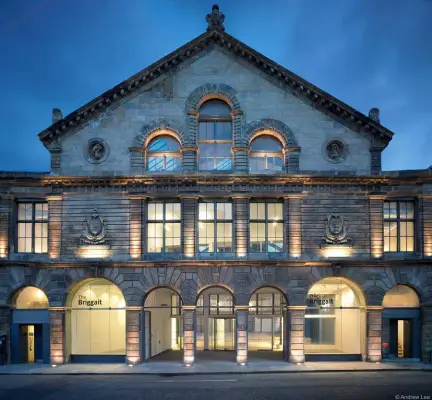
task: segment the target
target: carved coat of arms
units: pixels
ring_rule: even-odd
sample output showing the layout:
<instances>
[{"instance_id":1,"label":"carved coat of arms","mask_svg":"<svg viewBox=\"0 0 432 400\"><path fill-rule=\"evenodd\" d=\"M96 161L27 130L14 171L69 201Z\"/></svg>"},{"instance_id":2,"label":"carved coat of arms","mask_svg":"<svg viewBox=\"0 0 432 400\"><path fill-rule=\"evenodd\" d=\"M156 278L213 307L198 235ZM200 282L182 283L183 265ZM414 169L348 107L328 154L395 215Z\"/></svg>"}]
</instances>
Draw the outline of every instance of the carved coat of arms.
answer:
<instances>
[{"instance_id":1,"label":"carved coat of arms","mask_svg":"<svg viewBox=\"0 0 432 400\"><path fill-rule=\"evenodd\" d=\"M106 219L102 217L98 214L97 209L94 209L92 215L84 219L83 224L84 222L84 229L83 233L82 242L86 244L104 244L106 241L105 236L106 238Z\"/></svg>"},{"instance_id":2,"label":"carved coat of arms","mask_svg":"<svg viewBox=\"0 0 432 400\"><path fill-rule=\"evenodd\" d=\"M322 244L351 244L353 240L347 237L347 223L346 225L347 218L337 214L337 209L334 209L334 212L326 217L326 223L325 238Z\"/></svg>"}]
</instances>

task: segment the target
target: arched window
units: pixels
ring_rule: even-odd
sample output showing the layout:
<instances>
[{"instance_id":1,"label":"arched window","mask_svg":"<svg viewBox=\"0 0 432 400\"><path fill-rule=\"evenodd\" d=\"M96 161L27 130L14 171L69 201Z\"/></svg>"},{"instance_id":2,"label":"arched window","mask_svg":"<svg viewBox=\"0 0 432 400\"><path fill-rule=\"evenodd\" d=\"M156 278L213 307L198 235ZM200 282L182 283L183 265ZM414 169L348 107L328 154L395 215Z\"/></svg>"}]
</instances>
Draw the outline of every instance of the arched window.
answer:
<instances>
[{"instance_id":1,"label":"arched window","mask_svg":"<svg viewBox=\"0 0 432 400\"><path fill-rule=\"evenodd\" d=\"M20 290L16 297L14 305L16 309L46 309L50 306L47 298L44 292L38 288L29 286L24 288Z\"/></svg>"},{"instance_id":2,"label":"arched window","mask_svg":"<svg viewBox=\"0 0 432 400\"><path fill-rule=\"evenodd\" d=\"M231 154L232 140L232 120L230 107L224 102L220 100L214 99L206 102L199 108L199 132L198 136L199 154L199 170L232 170L232 158Z\"/></svg>"},{"instance_id":3,"label":"arched window","mask_svg":"<svg viewBox=\"0 0 432 400\"><path fill-rule=\"evenodd\" d=\"M252 140L250 147L249 159L250 171L253 172L282 172L284 163L283 147L281 142L276 138L270 135L261 135Z\"/></svg>"},{"instance_id":4,"label":"arched window","mask_svg":"<svg viewBox=\"0 0 432 400\"><path fill-rule=\"evenodd\" d=\"M147 146L147 169L152 172L163 171L178 171L181 167L181 162L180 143L174 138L168 135L161 135L152 139Z\"/></svg>"}]
</instances>

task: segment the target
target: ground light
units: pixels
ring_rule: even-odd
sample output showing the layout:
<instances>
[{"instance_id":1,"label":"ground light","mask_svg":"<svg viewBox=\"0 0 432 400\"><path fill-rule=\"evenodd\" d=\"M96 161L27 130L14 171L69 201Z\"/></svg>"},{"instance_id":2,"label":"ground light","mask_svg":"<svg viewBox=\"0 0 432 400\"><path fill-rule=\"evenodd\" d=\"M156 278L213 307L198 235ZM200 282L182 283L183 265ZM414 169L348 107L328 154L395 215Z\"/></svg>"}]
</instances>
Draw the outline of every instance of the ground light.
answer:
<instances>
[{"instance_id":1,"label":"ground light","mask_svg":"<svg viewBox=\"0 0 432 400\"><path fill-rule=\"evenodd\" d=\"M53 364L52 367L53 368L57 367L57 365Z\"/></svg>"},{"instance_id":2,"label":"ground light","mask_svg":"<svg viewBox=\"0 0 432 400\"><path fill-rule=\"evenodd\" d=\"M127 366L132 367L133 367L133 364L130 364Z\"/></svg>"}]
</instances>

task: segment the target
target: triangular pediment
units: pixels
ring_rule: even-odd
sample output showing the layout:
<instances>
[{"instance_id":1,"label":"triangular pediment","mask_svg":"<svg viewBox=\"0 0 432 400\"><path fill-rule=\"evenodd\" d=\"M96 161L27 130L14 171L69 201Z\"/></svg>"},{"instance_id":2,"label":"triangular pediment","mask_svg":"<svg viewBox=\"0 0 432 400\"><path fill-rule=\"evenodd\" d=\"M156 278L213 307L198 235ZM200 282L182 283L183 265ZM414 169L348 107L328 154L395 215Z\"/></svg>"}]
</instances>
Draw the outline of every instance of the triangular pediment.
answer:
<instances>
[{"instance_id":1,"label":"triangular pediment","mask_svg":"<svg viewBox=\"0 0 432 400\"><path fill-rule=\"evenodd\" d=\"M378 146L385 147L394 134L375 120L361 113L288 70L221 30L214 29L208 31L104 93L78 109L61 119L39 134L40 139L46 147L50 148L55 141L71 131L75 131L102 112L136 92L140 92L174 69L178 70L181 65L195 59L204 52L208 52L210 48L219 47L244 63L248 63L258 69L274 82L280 86L287 88L291 93L327 115L358 130L369 133L377 138Z\"/></svg>"}]
</instances>

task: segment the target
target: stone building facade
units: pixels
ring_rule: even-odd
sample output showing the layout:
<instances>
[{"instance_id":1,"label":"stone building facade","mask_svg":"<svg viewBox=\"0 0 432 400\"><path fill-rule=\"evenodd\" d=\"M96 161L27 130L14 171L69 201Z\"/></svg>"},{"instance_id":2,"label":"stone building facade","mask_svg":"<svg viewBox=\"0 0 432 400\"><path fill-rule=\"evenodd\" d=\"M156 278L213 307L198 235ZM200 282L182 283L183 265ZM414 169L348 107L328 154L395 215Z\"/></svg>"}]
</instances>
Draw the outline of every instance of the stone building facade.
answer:
<instances>
[{"instance_id":1,"label":"stone building facade","mask_svg":"<svg viewBox=\"0 0 432 400\"><path fill-rule=\"evenodd\" d=\"M264 336L278 337L282 357L291 362L358 357L375 362L392 355L428 361L432 351L432 170L382 172L381 155L394 134L381 125L377 108L365 116L235 39L224 31L224 16L216 6L207 17L207 32L65 117L54 108L52 125L38 136L51 155L50 173L0 173L0 330L6 337L10 362L28 361L29 343L23 348L19 338L33 332L36 358L55 364L85 360L85 355L104 356L112 354L133 365L176 345L186 364L194 364L199 349L217 350L219 345L234 351L236 363L247 363L253 340L270 350ZM101 319L114 320L97 334L103 337L124 315L118 335L121 350L96 350L99 341L86 345L78 330L95 329ZM99 298L81 293L92 281L108 287ZM172 328L170 345L163 345L166 327L157 327L162 317ZM267 321L257 320L259 313L275 315L266 328ZM169 301L157 300L158 289L171 296ZM124 296L124 303L113 306L114 296ZM266 301L280 293L277 305ZM104 295L109 296L110 306L102 305ZM265 294L257 302L253 303L256 292ZM201 315L209 319L200 327ZM218 323L212 314L223 315ZM210 296L199 300L209 290Z\"/></svg>"}]
</instances>

